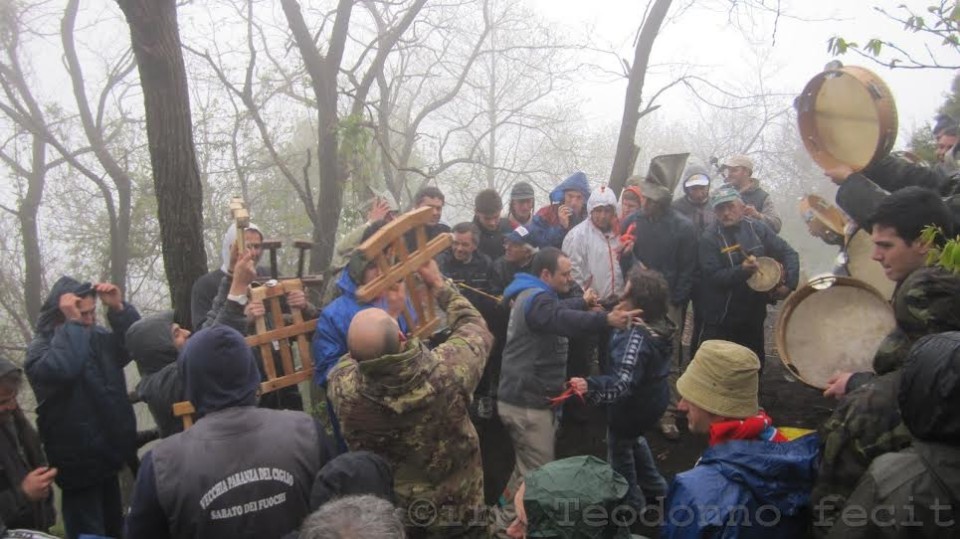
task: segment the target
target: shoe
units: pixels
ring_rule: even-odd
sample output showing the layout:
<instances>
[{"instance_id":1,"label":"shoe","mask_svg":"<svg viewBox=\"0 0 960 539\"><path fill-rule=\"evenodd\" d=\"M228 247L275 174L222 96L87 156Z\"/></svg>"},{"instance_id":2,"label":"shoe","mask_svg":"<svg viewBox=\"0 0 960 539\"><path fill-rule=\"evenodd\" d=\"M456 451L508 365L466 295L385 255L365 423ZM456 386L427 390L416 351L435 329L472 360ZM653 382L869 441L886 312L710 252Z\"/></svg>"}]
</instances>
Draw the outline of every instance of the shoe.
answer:
<instances>
[{"instance_id":1,"label":"shoe","mask_svg":"<svg viewBox=\"0 0 960 539\"><path fill-rule=\"evenodd\" d=\"M667 440L674 441L679 440L680 436L680 433L677 427L673 418L661 420L660 426L660 430L663 435Z\"/></svg>"}]
</instances>

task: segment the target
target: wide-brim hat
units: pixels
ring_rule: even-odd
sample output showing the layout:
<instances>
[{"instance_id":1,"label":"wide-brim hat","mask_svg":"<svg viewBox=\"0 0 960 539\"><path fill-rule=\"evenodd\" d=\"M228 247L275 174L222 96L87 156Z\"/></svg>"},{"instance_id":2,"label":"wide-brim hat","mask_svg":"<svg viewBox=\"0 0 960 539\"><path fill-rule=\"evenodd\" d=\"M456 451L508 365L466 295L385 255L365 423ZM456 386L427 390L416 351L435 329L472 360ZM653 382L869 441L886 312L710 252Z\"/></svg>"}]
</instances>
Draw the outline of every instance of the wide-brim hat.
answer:
<instances>
[{"instance_id":1,"label":"wide-brim hat","mask_svg":"<svg viewBox=\"0 0 960 539\"><path fill-rule=\"evenodd\" d=\"M727 418L745 418L755 416L759 410L758 395L760 362L756 354L748 348L732 342L720 340L708 340L701 344L689 366L678 380L676 386L678 392L683 399L712 414Z\"/></svg>"}]
</instances>

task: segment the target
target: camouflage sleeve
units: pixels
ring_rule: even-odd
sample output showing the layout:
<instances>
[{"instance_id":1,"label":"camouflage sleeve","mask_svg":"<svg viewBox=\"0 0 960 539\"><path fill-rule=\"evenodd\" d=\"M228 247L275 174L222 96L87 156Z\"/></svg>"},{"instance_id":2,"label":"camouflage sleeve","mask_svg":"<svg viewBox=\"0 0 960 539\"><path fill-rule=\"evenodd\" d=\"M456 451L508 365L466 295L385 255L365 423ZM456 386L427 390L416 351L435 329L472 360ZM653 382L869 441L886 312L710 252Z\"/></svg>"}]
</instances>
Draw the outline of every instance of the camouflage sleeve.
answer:
<instances>
[{"instance_id":1,"label":"camouflage sleeve","mask_svg":"<svg viewBox=\"0 0 960 539\"><path fill-rule=\"evenodd\" d=\"M837 518L854 488L867 471L872 461L879 456L906 448L912 443L910 433L901 422L897 405L897 395L899 387L899 371L879 377L846 397L822 427L820 433L823 443L818 478L813 490L813 500L819 519L830 524Z\"/></svg>"},{"instance_id":2,"label":"camouflage sleeve","mask_svg":"<svg viewBox=\"0 0 960 539\"><path fill-rule=\"evenodd\" d=\"M433 354L440 360L442 368L449 372L449 378L459 384L467 394L472 395L483 372L492 344L493 338L480 314L467 299L462 296L453 285L447 282L437 295L438 303L446 312L451 334L447 341L433 350Z\"/></svg>"}]
</instances>

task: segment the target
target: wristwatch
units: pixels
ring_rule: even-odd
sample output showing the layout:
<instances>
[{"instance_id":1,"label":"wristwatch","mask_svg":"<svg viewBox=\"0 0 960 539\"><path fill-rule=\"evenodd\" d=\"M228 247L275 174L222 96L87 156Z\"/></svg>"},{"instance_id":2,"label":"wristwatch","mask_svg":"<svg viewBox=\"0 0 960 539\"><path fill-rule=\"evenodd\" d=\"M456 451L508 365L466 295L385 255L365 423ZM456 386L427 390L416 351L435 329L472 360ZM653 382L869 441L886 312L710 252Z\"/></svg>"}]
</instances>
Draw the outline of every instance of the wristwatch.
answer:
<instances>
[{"instance_id":1,"label":"wristwatch","mask_svg":"<svg viewBox=\"0 0 960 539\"><path fill-rule=\"evenodd\" d=\"M243 307L248 303L248 295L232 294L227 294L227 300L236 302L238 304Z\"/></svg>"}]
</instances>

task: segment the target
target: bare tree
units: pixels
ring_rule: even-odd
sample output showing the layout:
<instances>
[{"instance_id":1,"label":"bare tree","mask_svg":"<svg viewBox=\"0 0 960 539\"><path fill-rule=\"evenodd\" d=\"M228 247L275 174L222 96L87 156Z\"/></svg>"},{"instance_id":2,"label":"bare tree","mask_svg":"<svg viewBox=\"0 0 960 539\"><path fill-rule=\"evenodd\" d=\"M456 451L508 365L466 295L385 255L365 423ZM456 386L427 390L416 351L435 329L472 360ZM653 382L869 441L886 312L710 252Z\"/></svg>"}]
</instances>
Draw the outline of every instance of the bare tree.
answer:
<instances>
[{"instance_id":1,"label":"bare tree","mask_svg":"<svg viewBox=\"0 0 960 539\"><path fill-rule=\"evenodd\" d=\"M188 88L179 34L176 0L117 0L130 28L132 46L138 67L143 91L147 130L163 249L163 257L176 319L182 325L190 326L190 296L193 282L207 271L206 255L203 244L202 190L194 145Z\"/></svg>"}]
</instances>

